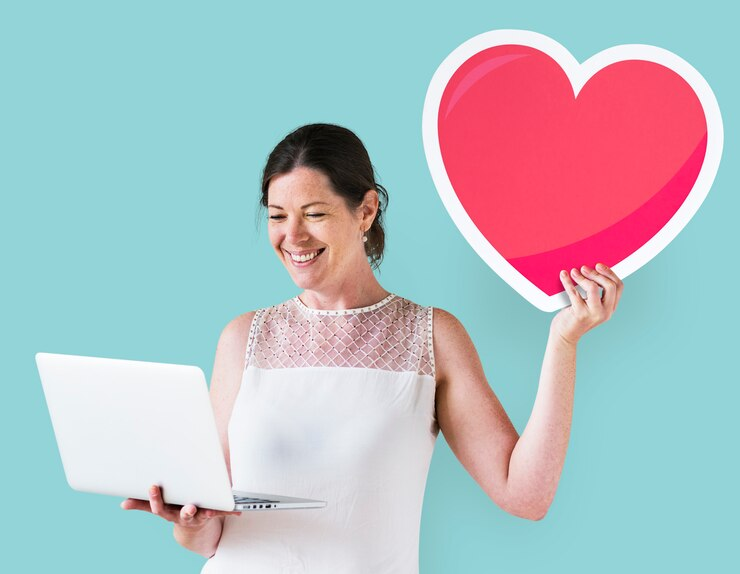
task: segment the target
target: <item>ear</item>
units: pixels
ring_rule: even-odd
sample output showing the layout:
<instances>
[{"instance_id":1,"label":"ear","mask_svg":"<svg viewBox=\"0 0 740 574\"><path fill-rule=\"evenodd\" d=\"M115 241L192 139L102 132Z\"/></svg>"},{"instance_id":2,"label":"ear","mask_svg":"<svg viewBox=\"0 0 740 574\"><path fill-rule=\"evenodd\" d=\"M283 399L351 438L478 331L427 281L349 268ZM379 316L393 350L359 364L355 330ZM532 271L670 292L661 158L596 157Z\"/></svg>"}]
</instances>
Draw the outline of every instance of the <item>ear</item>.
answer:
<instances>
[{"instance_id":1,"label":"ear","mask_svg":"<svg viewBox=\"0 0 740 574\"><path fill-rule=\"evenodd\" d=\"M367 231L371 226L377 214L379 206L379 199L377 191L374 189L370 189L365 193L362 204L359 206L358 211L361 214L363 229Z\"/></svg>"}]
</instances>

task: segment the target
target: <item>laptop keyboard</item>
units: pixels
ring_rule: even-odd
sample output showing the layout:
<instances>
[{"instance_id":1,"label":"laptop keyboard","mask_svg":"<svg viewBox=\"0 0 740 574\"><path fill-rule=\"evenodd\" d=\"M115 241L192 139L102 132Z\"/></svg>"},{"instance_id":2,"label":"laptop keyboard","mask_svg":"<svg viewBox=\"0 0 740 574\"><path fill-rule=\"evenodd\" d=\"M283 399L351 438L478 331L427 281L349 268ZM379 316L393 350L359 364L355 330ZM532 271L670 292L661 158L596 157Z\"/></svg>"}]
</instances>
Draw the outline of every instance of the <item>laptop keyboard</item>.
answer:
<instances>
[{"instance_id":1,"label":"laptop keyboard","mask_svg":"<svg viewBox=\"0 0 740 574\"><path fill-rule=\"evenodd\" d=\"M234 496L235 504L251 504L255 503L259 504L264 503L276 503L279 501L265 499L244 497L238 496Z\"/></svg>"}]
</instances>

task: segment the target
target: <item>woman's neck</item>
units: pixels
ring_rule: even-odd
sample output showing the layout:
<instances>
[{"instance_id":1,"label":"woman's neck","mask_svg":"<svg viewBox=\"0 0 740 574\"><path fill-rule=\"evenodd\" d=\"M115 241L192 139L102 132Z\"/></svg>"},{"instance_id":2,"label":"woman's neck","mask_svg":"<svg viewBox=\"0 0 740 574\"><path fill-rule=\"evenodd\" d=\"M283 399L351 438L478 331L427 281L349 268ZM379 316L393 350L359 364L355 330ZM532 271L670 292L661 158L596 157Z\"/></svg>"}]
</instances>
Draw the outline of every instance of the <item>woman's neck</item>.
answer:
<instances>
[{"instance_id":1,"label":"woman's neck","mask_svg":"<svg viewBox=\"0 0 740 574\"><path fill-rule=\"evenodd\" d=\"M342 284L333 286L329 289L313 290L306 290L298 296L307 307L319 310L342 310L366 307L375 304L390 294L379 284L368 264L368 271L359 277L350 277Z\"/></svg>"}]
</instances>

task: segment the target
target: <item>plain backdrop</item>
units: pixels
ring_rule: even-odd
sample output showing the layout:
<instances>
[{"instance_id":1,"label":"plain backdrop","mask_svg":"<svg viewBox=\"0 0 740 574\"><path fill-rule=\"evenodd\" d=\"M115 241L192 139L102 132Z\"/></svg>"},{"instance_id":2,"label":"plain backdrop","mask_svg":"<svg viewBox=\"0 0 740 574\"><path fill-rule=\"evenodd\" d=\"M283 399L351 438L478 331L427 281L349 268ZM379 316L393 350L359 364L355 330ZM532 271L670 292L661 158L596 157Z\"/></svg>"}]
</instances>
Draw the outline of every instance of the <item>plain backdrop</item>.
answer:
<instances>
[{"instance_id":1,"label":"plain backdrop","mask_svg":"<svg viewBox=\"0 0 740 574\"><path fill-rule=\"evenodd\" d=\"M434 189L421 145L421 113L428 82L442 59L471 36L497 28L524 28L547 34L568 48L579 61L618 43L648 43L673 51L699 70L713 88L724 118L725 152L715 183L700 211L677 238L648 265L628 278L618 314L580 343L573 434L559 490L547 518L533 523L505 514L486 497L439 438L430 470L421 527L420 572L717 572L737 569L738 464L737 285L737 227L738 201L736 17L722 2L672 3L403 2L379 0L371 3L121 2L0 2L0 327L3 381L0 417L2 443L0 569L10 572L40 572L71 568L78 572L198 572L204 560L176 545L166 522L146 514L121 511L117 499L74 492L66 484L34 362L37 350L200 365L210 375L216 343L224 325L239 313L280 302L298 293L269 246L257 206L260 171L270 150L288 131L308 122L325 121L348 126L363 139L391 199L387 217L388 250L379 278L387 289L417 302L448 309L465 324L479 351L489 380L520 433L531 411L551 316L526 303L479 259L453 225Z\"/></svg>"}]
</instances>

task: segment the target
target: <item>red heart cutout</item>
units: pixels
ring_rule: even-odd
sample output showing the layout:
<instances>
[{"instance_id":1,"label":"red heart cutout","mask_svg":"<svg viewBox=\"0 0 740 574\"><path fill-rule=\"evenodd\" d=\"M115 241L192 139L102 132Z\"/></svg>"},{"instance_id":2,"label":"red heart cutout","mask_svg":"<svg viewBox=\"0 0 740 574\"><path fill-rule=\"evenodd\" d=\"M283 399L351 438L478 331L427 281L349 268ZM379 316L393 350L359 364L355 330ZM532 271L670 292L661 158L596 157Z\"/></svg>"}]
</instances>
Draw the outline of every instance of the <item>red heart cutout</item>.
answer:
<instances>
[{"instance_id":1,"label":"red heart cutout","mask_svg":"<svg viewBox=\"0 0 740 574\"><path fill-rule=\"evenodd\" d=\"M704 200L716 172L722 147L722 125L715 98L703 78L684 61L667 51L649 46L621 46L599 53L580 66L564 48L546 36L524 31L496 31L476 37L459 48L441 65L430 86L424 111L425 145L429 165L442 198L462 233L493 269L536 306L549 311L569 304L559 279L560 270L603 262L624 277L647 262L673 239Z\"/></svg>"}]
</instances>

